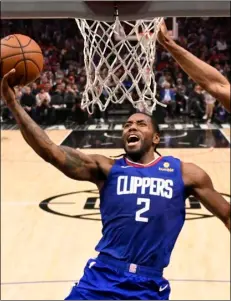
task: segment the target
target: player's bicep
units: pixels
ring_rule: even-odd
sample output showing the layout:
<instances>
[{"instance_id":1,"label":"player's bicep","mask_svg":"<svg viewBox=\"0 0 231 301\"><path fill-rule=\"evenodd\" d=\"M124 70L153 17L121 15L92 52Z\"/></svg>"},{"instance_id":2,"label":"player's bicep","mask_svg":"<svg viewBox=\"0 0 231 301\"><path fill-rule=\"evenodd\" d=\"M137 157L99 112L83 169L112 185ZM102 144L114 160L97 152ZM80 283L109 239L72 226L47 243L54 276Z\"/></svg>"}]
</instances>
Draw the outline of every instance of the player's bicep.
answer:
<instances>
[{"instance_id":1,"label":"player's bicep","mask_svg":"<svg viewBox=\"0 0 231 301\"><path fill-rule=\"evenodd\" d=\"M225 223L226 223L230 216L230 206L227 201L223 198L221 194L219 193L214 189L208 187L200 188L195 187L194 190L194 194L208 210L219 218Z\"/></svg>"},{"instance_id":2,"label":"player's bicep","mask_svg":"<svg viewBox=\"0 0 231 301\"><path fill-rule=\"evenodd\" d=\"M49 162L52 164L67 176L73 179L83 181L90 181L95 183L97 179L97 172L99 171L99 167L96 161L93 156L88 155L81 152L72 148L64 146L58 146L55 153L52 162Z\"/></svg>"},{"instance_id":3,"label":"player's bicep","mask_svg":"<svg viewBox=\"0 0 231 301\"><path fill-rule=\"evenodd\" d=\"M220 219L226 224L230 218L230 205L223 197L223 196L214 189L213 184L211 179L206 172L202 170L198 167L197 169L196 176L193 181L195 181L194 182L191 188L192 190L192 194L197 197L206 208Z\"/></svg>"}]
</instances>

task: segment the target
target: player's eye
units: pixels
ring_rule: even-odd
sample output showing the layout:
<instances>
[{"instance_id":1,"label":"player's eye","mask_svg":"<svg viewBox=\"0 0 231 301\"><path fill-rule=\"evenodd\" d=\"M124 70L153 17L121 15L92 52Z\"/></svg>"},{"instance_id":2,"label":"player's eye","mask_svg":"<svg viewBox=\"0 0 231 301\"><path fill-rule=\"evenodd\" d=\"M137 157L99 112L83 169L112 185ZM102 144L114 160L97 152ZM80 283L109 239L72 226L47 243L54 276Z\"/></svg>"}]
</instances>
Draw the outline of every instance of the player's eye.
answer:
<instances>
[{"instance_id":1,"label":"player's eye","mask_svg":"<svg viewBox=\"0 0 231 301\"><path fill-rule=\"evenodd\" d=\"M138 125L141 126L146 126L148 125L144 122L139 122Z\"/></svg>"},{"instance_id":2,"label":"player's eye","mask_svg":"<svg viewBox=\"0 0 231 301\"><path fill-rule=\"evenodd\" d=\"M130 125L130 123L125 123L127 124L124 124L123 128L128 128Z\"/></svg>"}]
</instances>

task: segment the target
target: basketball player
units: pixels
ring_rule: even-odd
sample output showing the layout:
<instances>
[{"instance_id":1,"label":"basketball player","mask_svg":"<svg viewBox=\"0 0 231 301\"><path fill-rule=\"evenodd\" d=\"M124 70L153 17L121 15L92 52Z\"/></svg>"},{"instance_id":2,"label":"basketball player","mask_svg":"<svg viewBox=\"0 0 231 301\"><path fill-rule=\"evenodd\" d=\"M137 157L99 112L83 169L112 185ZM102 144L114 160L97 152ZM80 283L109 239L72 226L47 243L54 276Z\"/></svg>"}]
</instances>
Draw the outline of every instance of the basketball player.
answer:
<instances>
[{"instance_id":1,"label":"basketball player","mask_svg":"<svg viewBox=\"0 0 231 301\"><path fill-rule=\"evenodd\" d=\"M164 21L161 26L160 30L158 34L158 40L166 50L168 50L172 56L185 72L198 84L205 90L215 98L221 102L221 103L226 109L229 113L231 111L230 98L230 84L226 78L216 69L208 64L204 62L192 54L188 51L177 44L175 42L169 35Z\"/></svg>"},{"instance_id":2,"label":"basketball player","mask_svg":"<svg viewBox=\"0 0 231 301\"><path fill-rule=\"evenodd\" d=\"M6 103L16 120L25 140L37 154L47 162L53 165L67 176L78 181L88 181L97 185L100 193L100 209L103 223L102 238L96 247L99 254L97 258L88 260L82 279L73 288L66 300L120 299L165 300L169 298L170 290L170 284L163 276L163 270L169 263L171 254L178 236L183 226L185 219L185 199L191 194L199 198L206 208L220 219L230 231L230 204L214 189L211 179L204 170L191 163L184 163L172 156L162 157L155 152L160 140L159 128L155 121L148 115L141 113L133 114L124 125L122 136L125 154L122 158L115 160L99 155L87 155L77 150L64 146L59 146L52 142L43 130L33 121L16 100L13 91L8 85L8 81L15 71L11 71L2 80L2 92Z\"/></svg>"}]
</instances>

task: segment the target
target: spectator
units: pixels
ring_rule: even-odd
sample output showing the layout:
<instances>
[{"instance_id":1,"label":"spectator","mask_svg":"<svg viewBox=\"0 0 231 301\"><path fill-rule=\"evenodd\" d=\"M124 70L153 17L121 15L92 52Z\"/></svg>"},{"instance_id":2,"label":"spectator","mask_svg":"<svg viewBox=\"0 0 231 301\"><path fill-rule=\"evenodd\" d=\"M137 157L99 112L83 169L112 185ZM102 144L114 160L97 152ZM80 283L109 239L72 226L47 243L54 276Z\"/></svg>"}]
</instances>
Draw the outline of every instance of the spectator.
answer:
<instances>
[{"instance_id":1,"label":"spectator","mask_svg":"<svg viewBox=\"0 0 231 301\"><path fill-rule=\"evenodd\" d=\"M30 87L29 86L25 86L27 87L24 87L24 90L20 100L20 102L25 111L28 113L33 120L37 121L36 114L36 99L34 95L33 95Z\"/></svg>"},{"instance_id":2,"label":"spectator","mask_svg":"<svg viewBox=\"0 0 231 301\"><path fill-rule=\"evenodd\" d=\"M186 94L186 86L184 85L183 84L182 78L178 77L176 82L177 82L176 88L178 91L179 92L183 94Z\"/></svg>"},{"instance_id":3,"label":"spectator","mask_svg":"<svg viewBox=\"0 0 231 301\"><path fill-rule=\"evenodd\" d=\"M82 109L81 106L81 104L79 100L77 100L72 109L73 117L74 121L78 124L82 124L86 122L89 116L88 115L87 111Z\"/></svg>"},{"instance_id":4,"label":"spectator","mask_svg":"<svg viewBox=\"0 0 231 301\"><path fill-rule=\"evenodd\" d=\"M74 120L73 112L72 108L73 109L75 105L78 100L80 101L81 99L77 90L77 86L75 85L74 84L72 89L71 85L67 85L66 90L64 94L64 103L66 107L66 111L67 115L66 117L70 117L68 118Z\"/></svg>"},{"instance_id":5,"label":"spectator","mask_svg":"<svg viewBox=\"0 0 231 301\"><path fill-rule=\"evenodd\" d=\"M220 38L221 39L218 39L216 43L217 49L219 51L223 51L227 50L227 44L222 35Z\"/></svg>"},{"instance_id":6,"label":"spectator","mask_svg":"<svg viewBox=\"0 0 231 301\"><path fill-rule=\"evenodd\" d=\"M176 114L179 116L181 113L186 112L186 107L188 98L186 94L186 86L182 84L182 79L180 78L177 79L176 92Z\"/></svg>"},{"instance_id":7,"label":"spectator","mask_svg":"<svg viewBox=\"0 0 231 301\"><path fill-rule=\"evenodd\" d=\"M164 86L160 91L160 98L161 102L167 105L168 117L174 117L174 111L176 106L175 99L175 91L171 88L171 84L169 82L165 82Z\"/></svg>"},{"instance_id":8,"label":"spectator","mask_svg":"<svg viewBox=\"0 0 231 301\"><path fill-rule=\"evenodd\" d=\"M34 81L31 85L31 93L35 96L39 93L39 89L38 89L36 81L35 83Z\"/></svg>"},{"instance_id":9,"label":"spectator","mask_svg":"<svg viewBox=\"0 0 231 301\"><path fill-rule=\"evenodd\" d=\"M44 105L48 105L50 102L51 98L48 92L44 92L46 91L43 89L41 89L39 93L36 96L36 105L40 107L40 106Z\"/></svg>"},{"instance_id":10,"label":"spectator","mask_svg":"<svg viewBox=\"0 0 231 301\"><path fill-rule=\"evenodd\" d=\"M163 88L164 87L166 83L170 83L170 86L174 87L172 86L174 86L172 77L170 73L169 72L165 72L163 76L160 77L159 82L158 81L159 86Z\"/></svg>"},{"instance_id":11,"label":"spectator","mask_svg":"<svg viewBox=\"0 0 231 301\"><path fill-rule=\"evenodd\" d=\"M207 120L208 122L209 123L210 123L214 113L214 108L216 100L216 99L207 92L204 92L203 95L204 95L205 107L205 115L203 116L203 120Z\"/></svg>"},{"instance_id":12,"label":"spectator","mask_svg":"<svg viewBox=\"0 0 231 301\"><path fill-rule=\"evenodd\" d=\"M50 104L51 98L48 92L44 92L46 91L43 89L41 89L39 93L36 96L36 113L37 119L39 123L44 123L51 124L51 115Z\"/></svg>"},{"instance_id":13,"label":"spectator","mask_svg":"<svg viewBox=\"0 0 231 301\"><path fill-rule=\"evenodd\" d=\"M54 124L58 122L64 122L64 121L66 118L66 105L64 102L64 97L63 88L62 84L58 85L57 85L56 89L51 98L50 105L50 121L53 125Z\"/></svg>"},{"instance_id":14,"label":"spectator","mask_svg":"<svg viewBox=\"0 0 231 301\"><path fill-rule=\"evenodd\" d=\"M199 85L195 85L194 89L189 96L188 101L188 111L189 115L193 117L194 116L198 118L198 119L202 118L202 117L204 114L203 105L204 107L204 98L203 96L201 87Z\"/></svg>"},{"instance_id":15,"label":"spectator","mask_svg":"<svg viewBox=\"0 0 231 301\"><path fill-rule=\"evenodd\" d=\"M66 104L67 108L72 108L75 102L76 102L77 94L75 90L70 86L72 85L67 85L66 90L64 94L64 103ZM74 88L76 89L76 85Z\"/></svg>"}]
</instances>

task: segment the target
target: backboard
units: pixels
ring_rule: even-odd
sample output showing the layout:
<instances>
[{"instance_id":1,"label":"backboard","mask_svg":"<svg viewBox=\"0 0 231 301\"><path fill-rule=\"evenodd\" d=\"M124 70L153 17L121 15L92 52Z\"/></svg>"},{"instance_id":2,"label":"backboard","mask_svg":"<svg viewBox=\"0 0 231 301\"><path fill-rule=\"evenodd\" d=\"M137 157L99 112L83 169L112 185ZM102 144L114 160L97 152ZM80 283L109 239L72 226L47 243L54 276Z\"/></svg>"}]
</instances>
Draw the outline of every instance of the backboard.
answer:
<instances>
[{"instance_id":1,"label":"backboard","mask_svg":"<svg viewBox=\"0 0 231 301\"><path fill-rule=\"evenodd\" d=\"M114 11L115 1L88 1L66 0L8 0L1 2L1 18L18 18L22 19L29 18L79 18L96 20L113 21L114 19ZM178 17L195 16L223 16L230 17L230 1L202 1L198 0L190 1L167 1L155 0L153 1L117 1L116 4L119 10L120 20L125 20L148 19L155 17L169 17L174 16Z\"/></svg>"}]
</instances>

